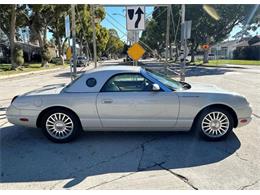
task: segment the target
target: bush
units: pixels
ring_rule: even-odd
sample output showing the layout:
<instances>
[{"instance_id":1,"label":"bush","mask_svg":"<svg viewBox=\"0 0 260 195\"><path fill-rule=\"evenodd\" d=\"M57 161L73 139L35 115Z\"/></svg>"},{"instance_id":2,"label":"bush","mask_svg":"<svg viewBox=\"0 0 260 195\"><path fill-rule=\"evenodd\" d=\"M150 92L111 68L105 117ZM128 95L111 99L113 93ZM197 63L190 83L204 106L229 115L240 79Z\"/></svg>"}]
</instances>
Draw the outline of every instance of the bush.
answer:
<instances>
[{"instance_id":1,"label":"bush","mask_svg":"<svg viewBox=\"0 0 260 195\"><path fill-rule=\"evenodd\" d=\"M53 59L52 57L51 63L58 65L63 65L62 62L62 61L61 57L54 57Z\"/></svg>"},{"instance_id":2,"label":"bush","mask_svg":"<svg viewBox=\"0 0 260 195\"><path fill-rule=\"evenodd\" d=\"M17 65L20 66L24 64L24 56L23 51L20 47L16 46L14 50L15 50L14 53L14 60Z\"/></svg>"},{"instance_id":3,"label":"bush","mask_svg":"<svg viewBox=\"0 0 260 195\"><path fill-rule=\"evenodd\" d=\"M233 57L234 59L247 60L260 60L260 46L248 46L246 47L240 47L235 49L233 53Z\"/></svg>"}]
</instances>

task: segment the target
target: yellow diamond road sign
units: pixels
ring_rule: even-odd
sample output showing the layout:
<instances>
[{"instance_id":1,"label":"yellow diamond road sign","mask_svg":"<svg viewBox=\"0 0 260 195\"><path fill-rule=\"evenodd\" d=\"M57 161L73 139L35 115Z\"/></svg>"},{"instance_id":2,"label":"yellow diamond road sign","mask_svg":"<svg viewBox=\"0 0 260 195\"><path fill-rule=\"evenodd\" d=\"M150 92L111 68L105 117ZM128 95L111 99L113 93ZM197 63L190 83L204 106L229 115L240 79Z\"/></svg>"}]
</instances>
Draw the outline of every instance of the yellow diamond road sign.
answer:
<instances>
[{"instance_id":1,"label":"yellow diamond road sign","mask_svg":"<svg viewBox=\"0 0 260 195\"><path fill-rule=\"evenodd\" d=\"M66 54L66 59L70 60L72 56L72 54L71 47L69 47L68 49L67 47Z\"/></svg>"},{"instance_id":2,"label":"yellow diamond road sign","mask_svg":"<svg viewBox=\"0 0 260 195\"><path fill-rule=\"evenodd\" d=\"M145 52L145 51L141 45L137 43L134 43L128 50L127 52L130 57L135 61L139 60L141 58Z\"/></svg>"}]
</instances>

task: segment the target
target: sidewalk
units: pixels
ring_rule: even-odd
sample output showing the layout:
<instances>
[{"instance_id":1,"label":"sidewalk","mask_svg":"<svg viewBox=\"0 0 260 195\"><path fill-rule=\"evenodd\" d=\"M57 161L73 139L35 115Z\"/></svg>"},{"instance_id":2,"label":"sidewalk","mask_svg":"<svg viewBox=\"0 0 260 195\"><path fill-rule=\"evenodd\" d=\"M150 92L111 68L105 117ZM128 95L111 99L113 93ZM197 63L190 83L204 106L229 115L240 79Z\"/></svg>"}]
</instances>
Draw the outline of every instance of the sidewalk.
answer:
<instances>
[{"instance_id":1,"label":"sidewalk","mask_svg":"<svg viewBox=\"0 0 260 195\"><path fill-rule=\"evenodd\" d=\"M69 69L69 67L67 68L61 67L63 68L55 68L43 70L36 71L32 71L23 73L20 73L8 75L0 76L0 80L11 78L19 77L33 74L40 73L46 73L58 70L62 70Z\"/></svg>"}]
</instances>

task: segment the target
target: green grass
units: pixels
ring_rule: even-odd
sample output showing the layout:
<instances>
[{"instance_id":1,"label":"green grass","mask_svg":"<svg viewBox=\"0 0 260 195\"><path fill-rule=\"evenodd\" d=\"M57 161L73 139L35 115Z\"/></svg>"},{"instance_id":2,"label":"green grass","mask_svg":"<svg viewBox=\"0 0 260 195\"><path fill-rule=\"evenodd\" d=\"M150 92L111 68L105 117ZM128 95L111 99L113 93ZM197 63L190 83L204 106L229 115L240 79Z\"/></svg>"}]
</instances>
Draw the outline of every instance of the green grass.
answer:
<instances>
[{"instance_id":1,"label":"green grass","mask_svg":"<svg viewBox=\"0 0 260 195\"><path fill-rule=\"evenodd\" d=\"M21 68L23 69L11 70L11 64L0 64L0 76L4 76L18 74L22 73L35 71L46 70L56 68L64 68L68 66L68 64L63 65L65 66L59 65L57 65L49 63L48 66L49 67L41 67L41 64L39 63L32 63L34 64L30 64L26 67Z\"/></svg>"},{"instance_id":2,"label":"green grass","mask_svg":"<svg viewBox=\"0 0 260 195\"><path fill-rule=\"evenodd\" d=\"M209 60L209 63L203 64L203 61L201 60L195 62L195 64L211 65L217 66L220 65L228 64L235 65L260 65L260 61L258 60L224 60L220 59L222 60Z\"/></svg>"}]
</instances>

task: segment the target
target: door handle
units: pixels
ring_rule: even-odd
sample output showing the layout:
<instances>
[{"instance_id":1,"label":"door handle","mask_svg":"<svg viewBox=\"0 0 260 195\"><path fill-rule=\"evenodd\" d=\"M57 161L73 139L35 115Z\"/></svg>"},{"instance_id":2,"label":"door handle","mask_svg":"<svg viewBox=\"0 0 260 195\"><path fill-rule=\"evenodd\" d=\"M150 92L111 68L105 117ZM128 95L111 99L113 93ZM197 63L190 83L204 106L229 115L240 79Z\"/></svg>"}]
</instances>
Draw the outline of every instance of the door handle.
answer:
<instances>
[{"instance_id":1,"label":"door handle","mask_svg":"<svg viewBox=\"0 0 260 195\"><path fill-rule=\"evenodd\" d=\"M110 104L114 101L111 99L105 99L101 101L103 102L102 103L106 104Z\"/></svg>"}]
</instances>

